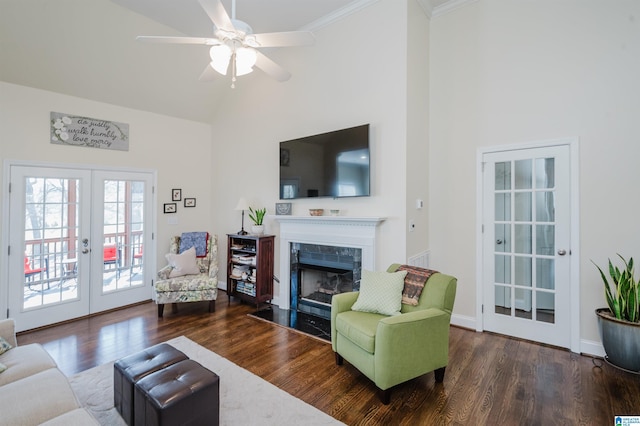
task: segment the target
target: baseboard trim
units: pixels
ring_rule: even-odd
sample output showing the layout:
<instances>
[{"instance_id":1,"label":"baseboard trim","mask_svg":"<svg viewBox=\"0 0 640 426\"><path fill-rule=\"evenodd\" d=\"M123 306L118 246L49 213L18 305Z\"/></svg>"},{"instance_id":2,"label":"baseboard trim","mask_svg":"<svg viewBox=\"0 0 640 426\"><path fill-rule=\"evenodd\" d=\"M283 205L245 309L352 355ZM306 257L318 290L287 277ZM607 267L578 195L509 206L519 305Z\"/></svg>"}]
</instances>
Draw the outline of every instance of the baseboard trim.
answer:
<instances>
[{"instance_id":1,"label":"baseboard trim","mask_svg":"<svg viewBox=\"0 0 640 426\"><path fill-rule=\"evenodd\" d=\"M602 343L598 341L594 341L583 339L581 339L580 344L580 350L581 354L594 356L599 357L605 357L605 352Z\"/></svg>"},{"instance_id":2,"label":"baseboard trim","mask_svg":"<svg viewBox=\"0 0 640 426\"><path fill-rule=\"evenodd\" d=\"M451 320L451 324L463 328L465 328L476 331L476 321L474 317L465 316L456 314L452 314Z\"/></svg>"}]
</instances>

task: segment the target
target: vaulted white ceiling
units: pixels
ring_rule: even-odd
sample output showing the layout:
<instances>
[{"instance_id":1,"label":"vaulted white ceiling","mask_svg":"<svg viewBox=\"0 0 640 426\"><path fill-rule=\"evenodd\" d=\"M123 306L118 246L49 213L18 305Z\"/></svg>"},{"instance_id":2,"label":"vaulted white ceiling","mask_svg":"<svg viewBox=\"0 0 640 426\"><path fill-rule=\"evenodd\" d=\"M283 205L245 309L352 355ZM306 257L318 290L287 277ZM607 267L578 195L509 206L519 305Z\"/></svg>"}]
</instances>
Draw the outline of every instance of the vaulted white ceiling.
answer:
<instances>
[{"instance_id":1,"label":"vaulted white ceiling","mask_svg":"<svg viewBox=\"0 0 640 426\"><path fill-rule=\"evenodd\" d=\"M219 105L230 90L228 79L220 78L209 83L197 79L209 61L201 46L144 44L135 40L137 35L196 36L211 36L213 30L209 19L196 0L0 0L0 80L112 104L210 123ZM236 0L236 17L250 24L255 33L308 29L314 31L374 3L379 0ZM428 15L450 6L474 0L417 0ZM222 0L227 11L231 14L231 0Z\"/></svg>"}]
</instances>

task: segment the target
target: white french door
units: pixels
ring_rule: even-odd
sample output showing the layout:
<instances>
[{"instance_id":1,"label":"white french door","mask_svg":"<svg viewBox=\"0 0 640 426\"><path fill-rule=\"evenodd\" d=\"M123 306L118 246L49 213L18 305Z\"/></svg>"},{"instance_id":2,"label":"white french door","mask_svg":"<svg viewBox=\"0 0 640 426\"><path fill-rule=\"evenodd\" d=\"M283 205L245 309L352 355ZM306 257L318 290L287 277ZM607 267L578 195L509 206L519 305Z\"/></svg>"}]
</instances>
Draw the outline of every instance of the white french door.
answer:
<instances>
[{"instance_id":1,"label":"white french door","mask_svg":"<svg viewBox=\"0 0 640 426\"><path fill-rule=\"evenodd\" d=\"M485 330L568 348L571 347L571 242L570 149L568 145L552 146L487 153L483 154L483 197L482 272L483 282L482 319Z\"/></svg>"},{"instance_id":2,"label":"white french door","mask_svg":"<svg viewBox=\"0 0 640 426\"><path fill-rule=\"evenodd\" d=\"M151 280L147 266L152 256L151 226L153 222L153 174L148 172L75 169L10 165L11 190L9 200L9 278L8 299L9 315L15 318L18 331L34 328L149 299Z\"/></svg>"}]
</instances>

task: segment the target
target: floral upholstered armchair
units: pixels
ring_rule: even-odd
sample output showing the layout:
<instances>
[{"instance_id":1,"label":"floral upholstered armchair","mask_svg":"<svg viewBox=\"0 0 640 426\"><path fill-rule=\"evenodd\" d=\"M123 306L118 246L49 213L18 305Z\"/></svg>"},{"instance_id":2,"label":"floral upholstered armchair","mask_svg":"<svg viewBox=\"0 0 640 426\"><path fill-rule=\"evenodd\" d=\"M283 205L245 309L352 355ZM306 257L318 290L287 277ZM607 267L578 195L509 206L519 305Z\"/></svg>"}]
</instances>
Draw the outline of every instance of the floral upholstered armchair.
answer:
<instances>
[{"instance_id":1,"label":"floral upholstered armchair","mask_svg":"<svg viewBox=\"0 0 640 426\"><path fill-rule=\"evenodd\" d=\"M217 251L217 236L206 233L198 233L192 232L172 237L169 252L166 256L169 264L158 272L154 288L159 317L163 317L164 304L172 303L172 312L177 312L177 303L203 301L209 301L209 312L213 312L215 308L215 301L217 297L218 274Z\"/></svg>"}]
</instances>

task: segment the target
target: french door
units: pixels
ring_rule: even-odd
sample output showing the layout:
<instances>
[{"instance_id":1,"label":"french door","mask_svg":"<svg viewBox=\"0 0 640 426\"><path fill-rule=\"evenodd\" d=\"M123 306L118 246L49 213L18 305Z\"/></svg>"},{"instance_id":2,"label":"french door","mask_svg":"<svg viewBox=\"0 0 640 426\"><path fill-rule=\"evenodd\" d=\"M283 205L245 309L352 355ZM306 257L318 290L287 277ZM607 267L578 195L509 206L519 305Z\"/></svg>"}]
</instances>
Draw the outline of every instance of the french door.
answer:
<instances>
[{"instance_id":1,"label":"french door","mask_svg":"<svg viewBox=\"0 0 640 426\"><path fill-rule=\"evenodd\" d=\"M571 243L570 150L568 145L553 146L486 153L483 157L483 202L482 267L483 284L482 319L485 330L564 347L571 347Z\"/></svg>"},{"instance_id":2,"label":"french door","mask_svg":"<svg viewBox=\"0 0 640 426\"><path fill-rule=\"evenodd\" d=\"M149 268L152 248L151 233L153 197L153 174L148 172L77 169L10 165L11 187L9 201L9 278L8 299L9 315L16 319L18 331L25 330L79 317L148 299L151 293Z\"/></svg>"}]
</instances>

